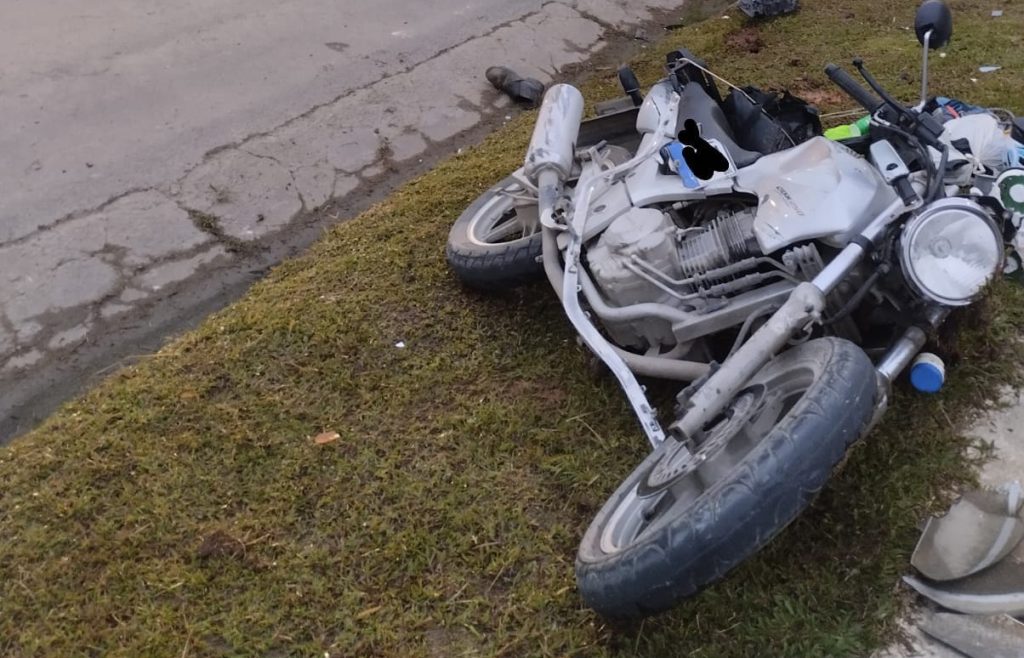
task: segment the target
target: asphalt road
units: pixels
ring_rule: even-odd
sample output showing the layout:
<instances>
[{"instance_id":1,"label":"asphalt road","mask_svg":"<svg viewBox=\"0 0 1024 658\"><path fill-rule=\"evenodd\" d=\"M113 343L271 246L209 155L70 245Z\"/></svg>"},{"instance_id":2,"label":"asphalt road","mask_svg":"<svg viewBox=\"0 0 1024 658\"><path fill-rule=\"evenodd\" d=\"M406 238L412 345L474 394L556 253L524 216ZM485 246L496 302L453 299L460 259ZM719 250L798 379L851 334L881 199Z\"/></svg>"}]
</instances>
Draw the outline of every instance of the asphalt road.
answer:
<instances>
[{"instance_id":1,"label":"asphalt road","mask_svg":"<svg viewBox=\"0 0 1024 658\"><path fill-rule=\"evenodd\" d=\"M478 135L511 111L508 101L487 86L481 72L490 63L502 63L546 81L605 48L608 36L626 33L682 0L437 0L427 3L380 0L6 0L0 3L0 340L0 442L30 427L62 400L132 356L154 349L169 335L236 297L273 263L309 243L327 222L348 218L373 189L379 194ZM314 212L327 204L329 220Z\"/></svg>"}]
</instances>

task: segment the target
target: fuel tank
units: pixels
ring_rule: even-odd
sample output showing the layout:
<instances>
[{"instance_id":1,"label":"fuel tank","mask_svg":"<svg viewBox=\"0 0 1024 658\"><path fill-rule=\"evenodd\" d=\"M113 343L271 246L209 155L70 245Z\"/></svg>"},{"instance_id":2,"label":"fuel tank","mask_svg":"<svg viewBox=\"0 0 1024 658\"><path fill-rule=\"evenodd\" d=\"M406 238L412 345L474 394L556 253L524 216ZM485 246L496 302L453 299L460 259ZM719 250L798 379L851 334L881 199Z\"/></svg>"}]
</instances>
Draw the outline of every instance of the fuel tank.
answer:
<instances>
[{"instance_id":1,"label":"fuel tank","mask_svg":"<svg viewBox=\"0 0 1024 658\"><path fill-rule=\"evenodd\" d=\"M765 156L752 165L738 171L735 180L735 189L757 195L759 201L753 231L760 247L766 255L796 242L817 239L840 248L868 225L870 221L898 197L871 163L844 146L823 137L816 137L792 149Z\"/></svg>"}]
</instances>

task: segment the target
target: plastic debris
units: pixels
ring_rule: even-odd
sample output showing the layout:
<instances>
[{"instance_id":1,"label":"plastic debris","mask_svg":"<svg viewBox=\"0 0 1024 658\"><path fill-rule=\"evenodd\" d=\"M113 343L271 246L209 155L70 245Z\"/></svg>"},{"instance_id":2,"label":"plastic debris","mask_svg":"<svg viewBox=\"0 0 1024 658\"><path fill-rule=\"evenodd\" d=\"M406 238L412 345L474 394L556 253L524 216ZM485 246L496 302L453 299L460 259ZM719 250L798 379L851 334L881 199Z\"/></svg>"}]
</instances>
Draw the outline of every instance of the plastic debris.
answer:
<instances>
[{"instance_id":1,"label":"plastic debris","mask_svg":"<svg viewBox=\"0 0 1024 658\"><path fill-rule=\"evenodd\" d=\"M979 616L948 613L931 613L921 620L920 627L925 633L971 658L1020 658L1024 645L1024 624L1007 615Z\"/></svg>"},{"instance_id":2,"label":"plastic debris","mask_svg":"<svg viewBox=\"0 0 1024 658\"><path fill-rule=\"evenodd\" d=\"M969 614L1008 614L1016 616L1024 615L1024 562L1008 559L980 573L960 580L941 583L933 583L911 576L903 576L904 582L925 597L948 609Z\"/></svg>"},{"instance_id":3,"label":"plastic debris","mask_svg":"<svg viewBox=\"0 0 1024 658\"><path fill-rule=\"evenodd\" d=\"M870 127L870 114L851 124L837 126L829 129L824 132L824 136L829 139L836 141L862 136L868 134Z\"/></svg>"},{"instance_id":4,"label":"plastic debris","mask_svg":"<svg viewBox=\"0 0 1024 658\"><path fill-rule=\"evenodd\" d=\"M990 113L971 114L947 121L944 125L945 129L940 139L963 157L969 153L974 160L995 171L1001 171L1016 164L1019 144L1004 131L998 119Z\"/></svg>"},{"instance_id":5,"label":"plastic debris","mask_svg":"<svg viewBox=\"0 0 1024 658\"><path fill-rule=\"evenodd\" d=\"M924 393L936 393L940 391L945 381L945 364L939 356L928 352L921 352L915 359L910 368L910 380L915 389ZM1022 537L1024 535L1024 524L1021 524ZM929 524L935 521L942 521L937 519L932 519ZM947 514L943 519L948 518L951 514Z\"/></svg>"},{"instance_id":6,"label":"plastic debris","mask_svg":"<svg viewBox=\"0 0 1024 658\"><path fill-rule=\"evenodd\" d=\"M779 15L794 12L798 9L799 5L798 0L739 0L738 8L750 17L766 17Z\"/></svg>"},{"instance_id":7,"label":"plastic debris","mask_svg":"<svg viewBox=\"0 0 1024 658\"><path fill-rule=\"evenodd\" d=\"M1004 208L1016 214L1024 216L1024 169L1018 168L1011 168L1002 172L995 181L994 186L998 191L997 197ZM1019 229L1024 222L1018 221L1013 224Z\"/></svg>"},{"instance_id":8,"label":"plastic debris","mask_svg":"<svg viewBox=\"0 0 1024 658\"><path fill-rule=\"evenodd\" d=\"M1011 213L1010 223L1015 230L1013 237L1009 241L1010 250L1005 261L1004 274L1019 283L1024 284L1024 168L1011 168L1002 172L994 181L991 192L1006 210ZM1024 158L1023 150L1018 158Z\"/></svg>"},{"instance_id":9,"label":"plastic debris","mask_svg":"<svg viewBox=\"0 0 1024 658\"><path fill-rule=\"evenodd\" d=\"M991 15L993 17L999 17L1003 16L1003 10L992 10Z\"/></svg>"},{"instance_id":10,"label":"plastic debris","mask_svg":"<svg viewBox=\"0 0 1024 658\"><path fill-rule=\"evenodd\" d=\"M911 564L929 579L937 581L954 580L977 573L1006 557L1024 539L1024 523L1017 516L1022 497L1021 484L1014 482L1002 491L982 490L967 492L944 516L930 518L911 558Z\"/></svg>"},{"instance_id":11,"label":"plastic debris","mask_svg":"<svg viewBox=\"0 0 1024 658\"><path fill-rule=\"evenodd\" d=\"M943 122L959 118L965 115L986 113L989 112L985 108L973 105L960 100L939 96L934 99L935 108L932 112L933 116ZM933 105L929 104L928 109Z\"/></svg>"},{"instance_id":12,"label":"plastic debris","mask_svg":"<svg viewBox=\"0 0 1024 658\"><path fill-rule=\"evenodd\" d=\"M1018 616L1024 614L1024 529L1020 511L1024 503L1024 489L1018 481L1012 481L996 489L985 489L965 493L944 517L930 519L911 559L911 563L924 577L904 576L903 580L919 593L944 608L967 614L990 615L1007 614Z\"/></svg>"},{"instance_id":13,"label":"plastic debris","mask_svg":"<svg viewBox=\"0 0 1024 658\"><path fill-rule=\"evenodd\" d=\"M533 78L524 78L508 67L498 66L492 66L485 71L485 78L497 89L505 93L514 100L535 107L539 104L543 96L545 88L544 84Z\"/></svg>"},{"instance_id":14,"label":"plastic debris","mask_svg":"<svg viewBox=\"0 0 1024 658\"><path fill-rule=\"evenodd\" d=\"M999 66L988 65L984 65L979 67L979 72L984 73L989 73L997 71L1003 67Z\"/></svg>"},{"instance_id":15,"label":"plastic debris","mask_svg":"<svg viewBox=\"0 0 1024 658\"><path fill-rule=\"evenodd\" d=\"M407 346L406 345L404 341L397 341L393 346L399 349L403 349Z\"/></svg>"}]
</instances>

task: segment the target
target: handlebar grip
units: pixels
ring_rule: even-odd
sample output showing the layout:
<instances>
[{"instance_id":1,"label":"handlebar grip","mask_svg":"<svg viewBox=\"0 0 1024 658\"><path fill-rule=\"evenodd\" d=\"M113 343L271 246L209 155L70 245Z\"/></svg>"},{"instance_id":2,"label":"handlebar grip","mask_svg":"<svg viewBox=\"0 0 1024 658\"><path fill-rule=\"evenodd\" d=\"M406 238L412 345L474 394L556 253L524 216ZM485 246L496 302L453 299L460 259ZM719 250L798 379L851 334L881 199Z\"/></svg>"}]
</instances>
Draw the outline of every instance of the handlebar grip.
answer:
<instances>
[{"instance_id":1,"label":"handlebar grip","mask_svg":"<svg viewBox=\"0 0 1024 658\"><path fill-rule=\"evenodd\" d=\"M883 101L864 88L851 76L838 66L834 64L830 64L825 67L825 72L832 81L862 106L870 113L874 113L883 103Z\"/></svg>"}]
</instances>

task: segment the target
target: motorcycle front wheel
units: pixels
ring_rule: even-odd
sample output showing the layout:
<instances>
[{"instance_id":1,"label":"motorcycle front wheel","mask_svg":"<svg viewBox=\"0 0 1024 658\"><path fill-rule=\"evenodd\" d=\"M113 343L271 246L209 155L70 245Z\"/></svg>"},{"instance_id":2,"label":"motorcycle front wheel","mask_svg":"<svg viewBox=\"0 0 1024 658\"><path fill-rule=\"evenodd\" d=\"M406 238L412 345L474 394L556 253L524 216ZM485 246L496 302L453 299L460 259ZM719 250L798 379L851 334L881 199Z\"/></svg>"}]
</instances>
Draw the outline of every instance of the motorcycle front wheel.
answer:
<instances>
[{"instance_id":1,"label":"motorcycle front wheel","mask_svg":"<svg viewBox=\"0 0 1024 658\"><path fill-rule=\"evenodd\" d=\"M821 490L849 447L865 432L873 415L877 389L875 369L866 354L850 341L820 337L788 350L765 365L721 414L706 425L702 436L683 450L681 441L669 438L634 470L601 509L582 539L576 562L577 584L583 600L598 613L609 618L638 618L661 612L720 579L759 550L801 513Z\"/></svg>"}]
</instances>

